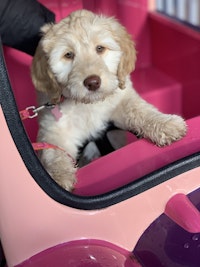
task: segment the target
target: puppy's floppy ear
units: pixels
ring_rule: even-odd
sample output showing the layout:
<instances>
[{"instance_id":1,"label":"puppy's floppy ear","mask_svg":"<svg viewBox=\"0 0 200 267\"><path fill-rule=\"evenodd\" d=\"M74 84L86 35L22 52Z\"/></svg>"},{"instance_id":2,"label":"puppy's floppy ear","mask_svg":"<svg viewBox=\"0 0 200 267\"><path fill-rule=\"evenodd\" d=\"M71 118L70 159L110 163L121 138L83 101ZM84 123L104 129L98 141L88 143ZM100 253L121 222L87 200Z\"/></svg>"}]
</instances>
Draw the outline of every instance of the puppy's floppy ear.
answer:
<instances>
[{"instance_id":1,"label":"puppy's floppy ear","mask_svg":"<svg viewBox=\"0 0 200 267\"><path fill-rule=\"evenodd\" d=\"M37 90L43 92L47 94L51 103L54 104L58 103L60 101L61 93L61 87L55 77L49 65L48 58L48 53L50 52L51 48L51 38L46 37L47 34L51 37L52 26L54 26L50 24L46 24L48 25L43 26L41 30L44 35L41 40L38 46L32 62L31 71L32 80L34 85Z\"/></svg>"},{"instance_id":2,"label":"puppy's floppy ear","mask_svg":"<svg viewBox=\"0 0 200 267\"><path fill-rule=\"evenodd\" d=\"M118 67L118 71L117 74L119 82L119 88L124 89L125 87L126 76L128 75L134 70L135 66L136 58L136 54L135 45L130 34L127 33L126 29L122 26L120 25L119 29L117 31L118 38L117 42L119 43L122 53L121 59Z\"/></svg>"}]
</instances>

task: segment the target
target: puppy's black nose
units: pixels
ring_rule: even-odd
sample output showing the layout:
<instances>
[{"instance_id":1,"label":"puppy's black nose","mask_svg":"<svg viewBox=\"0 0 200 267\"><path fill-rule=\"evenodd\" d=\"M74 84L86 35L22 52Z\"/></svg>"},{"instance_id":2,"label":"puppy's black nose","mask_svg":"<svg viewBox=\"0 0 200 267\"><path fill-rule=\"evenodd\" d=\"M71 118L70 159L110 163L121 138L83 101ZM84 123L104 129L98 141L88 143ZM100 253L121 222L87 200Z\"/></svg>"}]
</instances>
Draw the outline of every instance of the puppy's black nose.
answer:
<instances>
[{"instance_id":1,"label":"puppy's black nose","mask_svg":"<svg viewBox=\"0 0 200 267\"><path fill-rule=\"evenodd\" d=\"M88 77L84 80L84 83L83 81L84 85L88 90L93 91L97 90L99 88L101 84L101 80L99 76L95 75L92 75Z\"/></svg>"}]
</instances>

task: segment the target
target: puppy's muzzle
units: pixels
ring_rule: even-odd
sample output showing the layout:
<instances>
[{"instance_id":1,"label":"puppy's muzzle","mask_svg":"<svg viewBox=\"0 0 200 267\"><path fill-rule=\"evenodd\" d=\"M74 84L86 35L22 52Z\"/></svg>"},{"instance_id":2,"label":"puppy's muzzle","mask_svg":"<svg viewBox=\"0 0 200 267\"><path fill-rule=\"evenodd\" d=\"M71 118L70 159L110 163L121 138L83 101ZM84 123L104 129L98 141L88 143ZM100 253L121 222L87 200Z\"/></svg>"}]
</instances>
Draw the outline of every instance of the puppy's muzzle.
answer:
<instances>
[{"instance_id":1,"label":"puppy's muzzle","mask_svg":"<svg viewBox=\"0 0 200 267\"><path fill-rule=\"evenodd\" d=\"M101 80L99 76L95 75L90 75L92 76L89 76L85 79L83 83L84 83L84 85L88 90L92 91L96 91L98 88L99 90L99 88L101 84Z\"/></svg>"}]
</instances>

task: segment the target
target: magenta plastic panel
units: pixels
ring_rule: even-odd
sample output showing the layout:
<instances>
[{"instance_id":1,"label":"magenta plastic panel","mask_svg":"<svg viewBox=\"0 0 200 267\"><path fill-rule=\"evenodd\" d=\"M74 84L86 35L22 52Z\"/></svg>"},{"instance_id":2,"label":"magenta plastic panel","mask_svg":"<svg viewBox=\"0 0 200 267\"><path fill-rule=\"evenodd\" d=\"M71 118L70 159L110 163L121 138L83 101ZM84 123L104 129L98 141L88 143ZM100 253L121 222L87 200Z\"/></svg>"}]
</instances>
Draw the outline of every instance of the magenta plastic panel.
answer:
<instances>
[{"instance_id":1,"label":"magenta plastic panel","mask_svg":"<svg viewBox=\"0 0 200 267\"><path fill-rule=\"evenodd\" d=\"M52 267L56 267L60 266L65 267L104 267L108 266L122 267L141 267L141 265L137 262L132 253L127 251L112 244L103 241L93 240L84 240L80 241L75 241L56 246L44 251L43 251L15 267L46 267L44 266Z\"/></svg>"}]
</instances>

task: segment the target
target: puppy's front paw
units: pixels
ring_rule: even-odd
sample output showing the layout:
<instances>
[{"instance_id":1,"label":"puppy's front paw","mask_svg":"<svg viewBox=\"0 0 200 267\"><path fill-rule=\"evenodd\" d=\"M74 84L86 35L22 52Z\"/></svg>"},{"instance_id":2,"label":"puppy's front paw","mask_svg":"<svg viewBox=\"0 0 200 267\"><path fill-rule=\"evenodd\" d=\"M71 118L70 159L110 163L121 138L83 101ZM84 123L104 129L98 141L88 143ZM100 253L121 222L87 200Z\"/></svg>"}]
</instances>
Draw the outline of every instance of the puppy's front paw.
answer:
<instances>
[{"instance_id":1,"label":"puppy's front paw","mask_svg":"<svg viewBox=\"0 0 200 267\"><path fill-rule=\"evenodd\" d=\"M62 187L68 191L72 191L76 182L76 174L77 168L74 163L72 159L62 150L58 149L50 149L42 151L41 157L41 161L43 165L51 177Z\"/></svg>"},{"instance_id":2,"label":"puppy's front paw","mask_svg":"<svg viewBox=\"0 0 200 267\"><path fill-rule=\"evenodd\" d=\"M185 121L180 116L174 115L167 115L163 114L156 123L156 125L154 125L155 132L152 139L151 137L151 140L154 142L159 146L161 146L170 145L171 143L180 139L186 134L187 128Z\"/></svg>"},{"instance_id":3,"label":"puppy's front paw","mask_svg":"<svg viewBox=\"0 0 200 267\"><path fill-rule=\"evenodd\" d=\"M70 192L73 191L76 181L76 170L78 170L74 167L69 165L70 166L65 166L62 168L52 168L51 170L47 170L52 178L54 179L56 183L57 183L66 190Z\"/></svg>"},{"instance_id":4,"label":"puppy's front paw","mask_svg":"<svg viewBox=\"0 0 200 267\"><path fill-rule=\"evenodd\" d=\"M69 175L68 173L66 177L66 173L65 176L61 177L60 175L58 179L57 180L55 176L53 177L58 184L66 190L70 192L73 191L76 181L76 177L75 174L74 174Z\"/></svg>"}]
</instances>

